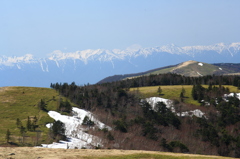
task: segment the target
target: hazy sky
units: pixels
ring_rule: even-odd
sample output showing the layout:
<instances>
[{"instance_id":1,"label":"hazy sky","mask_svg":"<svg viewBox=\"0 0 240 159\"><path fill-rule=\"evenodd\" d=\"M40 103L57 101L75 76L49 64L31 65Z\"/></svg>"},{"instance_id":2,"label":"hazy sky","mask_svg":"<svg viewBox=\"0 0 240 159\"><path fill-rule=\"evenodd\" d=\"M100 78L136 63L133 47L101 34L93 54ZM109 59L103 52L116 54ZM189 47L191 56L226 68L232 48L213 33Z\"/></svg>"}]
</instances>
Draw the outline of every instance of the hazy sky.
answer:
<instances>
[{"instance_id":1,"label":"hazy sky","mask_svg":"<svg viewBox=\"0 0 240 159\"><path fill-rule=\"evenodd\" d=\"M78 50L93 49L124 49L134 44L138 44L144 47L149 47L160 46L173 43L179 46L198 45L208 45L222 42L227 43L236 42L240 42L240 0L0 0L0 55L5 55L10 56L14 55L19 56L27 54L32 54L36 57L43 57L57 49L63 52L74 52Z\"/></svg>"}]
</instances>

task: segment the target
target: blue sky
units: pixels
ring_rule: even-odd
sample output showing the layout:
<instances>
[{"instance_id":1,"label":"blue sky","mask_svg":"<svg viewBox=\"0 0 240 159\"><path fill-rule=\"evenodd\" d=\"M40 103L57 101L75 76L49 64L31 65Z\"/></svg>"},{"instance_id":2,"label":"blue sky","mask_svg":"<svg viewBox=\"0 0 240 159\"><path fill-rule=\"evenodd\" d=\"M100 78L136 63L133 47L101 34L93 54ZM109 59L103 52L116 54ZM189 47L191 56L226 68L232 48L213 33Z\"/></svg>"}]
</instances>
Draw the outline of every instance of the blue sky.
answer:
<instances>
[{"instance_id":1,"label":"blue sky","mask_svg":"<svg viewBox=\"0 0 240 159\"><path fill-rule=\"evenodd\" d=\"M149 47L160 46L173 43L179 46L200 45L208 45L222 42L227 43L236 42L240 42L240 0L0 0L0 55L12 56L14 55L19 56L27 54L32 54L36 57L43 57L55 50L60 50L63 52L74 52L78 50L93 49L124 49L134 44L138 44L144 47Z\"/></svg>"}]
</instances>

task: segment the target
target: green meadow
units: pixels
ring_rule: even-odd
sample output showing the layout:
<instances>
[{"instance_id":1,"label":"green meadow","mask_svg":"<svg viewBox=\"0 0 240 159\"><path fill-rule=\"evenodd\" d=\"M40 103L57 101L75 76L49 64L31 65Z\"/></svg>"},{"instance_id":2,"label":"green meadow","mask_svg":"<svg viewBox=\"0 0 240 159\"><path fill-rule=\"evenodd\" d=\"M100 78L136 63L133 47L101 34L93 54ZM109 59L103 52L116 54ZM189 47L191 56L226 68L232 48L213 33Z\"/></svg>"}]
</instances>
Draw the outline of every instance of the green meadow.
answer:
<instances>
[{"instance_id":1,"label":"green meadow","mask_svg":"<svg viewBox=\"0 0 240 159\"><path fill-rule=\"evenodd\" d=\"M183 88L185 89L185 97L184 102L190 104L196 105L200 105L195 99L194 101L191 95L192 87L194 86L190 85L173 85L171 86L151 86L145 87L131 88L130 91L135 92L139 92L141 96L141 98L158 97L164 98L167 99L180 99L180 94ZM231 93L232 92L239 93L240 91L240 90L237 89L237 87L228 85L223 85L224 87L228 87ZM159 87L163 90L159 96L158 91L157 93ZM207 88L208 87L207 85L203 85L203 87Z\"/></svg>"},{"instance_id":2,"label":"green meadow","mask_svg":"<svg viewBox=\"0 0 240 159\"><path fill-rule=\"evenodd\" d=\"M0 90L0 144L6 143L5 135L6 136L7 129L9 129L11 136L10 142L16 143L18 144L22 142L19 142L22 138L20 131L16 124L16 120L18 117L21 121L23 126L26 127L28 117L32 118L36 116L38 120L37 125L39 126L36 130L40 131L40 143L48 140L47 138L48 128L45 127L46 123L53 122L53 119L48 116L47 112L39 109L38 104L41 99L45 101L47 110L57 110L58 103L60 96L55 90L48 88L26 87L1 87ZM36 132L27 131L25 135L25 144L32 145L36 144L35 137L36 139Z\"/></svg>"}]
</instances>

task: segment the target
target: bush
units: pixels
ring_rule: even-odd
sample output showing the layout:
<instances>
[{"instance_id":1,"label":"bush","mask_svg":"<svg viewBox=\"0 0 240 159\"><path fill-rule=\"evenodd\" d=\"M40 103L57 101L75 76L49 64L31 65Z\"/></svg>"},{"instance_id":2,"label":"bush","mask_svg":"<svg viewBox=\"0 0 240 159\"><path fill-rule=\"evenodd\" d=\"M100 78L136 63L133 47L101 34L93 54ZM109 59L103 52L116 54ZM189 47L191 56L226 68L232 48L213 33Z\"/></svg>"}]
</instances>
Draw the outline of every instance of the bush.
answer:
<instances>
[{"instance_id":1,"label":"bush","mask_svg":"<svg viewBox=\"0 0 240 159\"><path fill-rule=\"evenodd\" d=\"M179 141L172 141L168 144L172 147L175 148L175 147L179 147L181 152L183 153L188 152L189 152L189 150L187 146L183 144Z\"/></svg>"},{"instance_id":2,"label":"bush","mask_svg":"<svg viewBox=\"0 0 240 159\"><path fill-rule=\"evenodd\" d=\"M126 133L127 131L127 124L122 118L121 120L117 120L112 123L115 125L115 129L117 130L121 130L119 131Z\"/></svg>"}]
</instances>

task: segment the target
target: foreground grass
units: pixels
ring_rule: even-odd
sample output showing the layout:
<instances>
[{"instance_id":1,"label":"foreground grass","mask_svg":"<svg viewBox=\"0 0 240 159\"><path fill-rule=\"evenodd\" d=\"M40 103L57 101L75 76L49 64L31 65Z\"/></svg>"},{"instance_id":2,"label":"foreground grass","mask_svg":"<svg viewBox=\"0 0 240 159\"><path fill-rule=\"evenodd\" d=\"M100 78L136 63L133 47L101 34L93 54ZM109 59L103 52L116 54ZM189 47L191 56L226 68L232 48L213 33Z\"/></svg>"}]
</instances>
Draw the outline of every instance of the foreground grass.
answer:
<instances>
[{"instance_id":1,"label":"foreground grass","mask_svg":"<svg viewBox=\"0 0 240 159\"><path fill-rule=\"evenodd\" d=\"M11 133L11 137L10 142L18 143L19 145L21 139L21 135L19 130L16 125L16 120L18 117L21 121L23 126L26 127L27 120L28 116L32 117L36 116L38 120L38 126L37 130L41 131L41 142L45 142L47 139L47 134L48 130L45 125L46 123L54 121L48 115L46 111L39 110L38 104L42 98L47 104L47 110L57 110L57 103L60 97L58 93L55 90L47 88L25 87L2 87L0 90L0 144L6 143L5 137L7 129L9 129ZM30 145L35 145L36 132L27 131L25 135L26 142Z\"/></svg>"},{"instance_id":2,"label":"foreground grass","mask_svg":"<svg viewBox=\"0 0 240 159\"><path fill-rule=\"evenodd\" d=\"M0 147L0 158L8 158L25 159L41 158L54 159L205 159L209 158L218 159L230 159L230 157L223 157L217 156L203 155L183 154L179 153L159 152L155 151L129 150L123 150L109 149L111 150L103 149L96 150L92 149L50 149L42 148L24 147L4 148ZM14 152L14 155L9 155Z\"/></svg>"},{"instance_id":3,"label":"foreground grass","mask_svg":"<svg viewBox=\"0 0 240 159\"><path fill-rule=\"evenodd\" d=\"M130 91L135 92L140 92L141 96L141 98L158 97L160 97L168 99L180 99L180 94L183 88L185 89L186 93L185 92L185 97L184 102L190 104L196 105L200 105L195 99L194 101L191 95L192 87L194 86L190 85L173 85L171 86L160 86L162 90L162 94L160 96L157 92L159 86L151 86L145 87L131 88ZM227 87L231 90L229 91L232 92L239 93L240 91L240 90L237 89L237 87L228 85L224 85L222 86ZM208 87L207 85L203 85L203 87L207 88Z\"/></svg>"},{"instance_id":4,"label":"foreground grass","mask_svg":"<svg viewBox=\"0 0 240 159\"><path fill-rule=\"evenodd\" d=\"M127 159L205 159L210 158L219 159L224 158L226 157L214 156L208 156L192 155L176 154L172 154L168 153L168 155L163 153L164 154L149 154L145 153L147 154L136 154L120 156L108 156L97 158L100 159L124 159L122 158Z\"/></svg>"}]
</instances>

